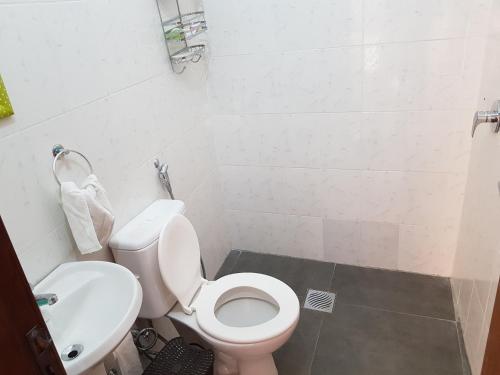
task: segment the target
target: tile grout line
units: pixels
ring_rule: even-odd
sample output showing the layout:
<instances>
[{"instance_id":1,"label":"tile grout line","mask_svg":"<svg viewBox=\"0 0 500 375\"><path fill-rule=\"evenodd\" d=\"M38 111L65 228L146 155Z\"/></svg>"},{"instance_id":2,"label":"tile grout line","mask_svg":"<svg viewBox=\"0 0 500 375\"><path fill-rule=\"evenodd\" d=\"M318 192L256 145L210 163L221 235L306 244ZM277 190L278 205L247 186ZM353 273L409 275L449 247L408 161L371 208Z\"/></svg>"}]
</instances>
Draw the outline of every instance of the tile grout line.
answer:
<instances>
[{"instance_id":1,"label":"tile grout line","mask_svg":"<svg viewBox=\"0 0 500 375\"><path fill-rule=\"evenodd\" d=\"M238 167L259 168L278 169L276 168L297 169L309 170L322 171L337 171L360 172L391 172L414 173L421 173L443 175L453 175L462 174L462 172L450 171L435 171L420 169L377 169L355 168L336 168L320 166L307 166L303 165L299 166L295 165L273 164L242 163L227 163L224 162L218 165L218 167Z\"/></svg>"},{"instance_id":2,"label":"tile grout line","mask_svg":"<svg viewBox=\"0 0 500 375\"><path fill-rule=\"evenodd\" d=\"M66 109L64 109L58 113L30 124L12 133L7 134L2 140L19 135L41 126L50 121L55 120L74 113L83 108L97 103L105 101L128 90L132 89L162 76L166 73L160 72L141 80L122 87L114 91L110 91L103 95L85 102L77 104L73 107ZM78 2L82 0L68 0L63 2Z\"/></svg>"},{"instance_id":3,"label":"tile grout line","mask_svg":"<svg viewBox=\"0 0 500 375\"><path fill-rule=\"evenodd\" d=\"M362 308L367 309L396 314L408 316L413 317L436 320L446 322L452 323L456 323L456 321L454 320L447 319L434 317L404 312L397 311L386 309L363 305L348 303L342 303L343 305Z\"/></svg>"},{"instance_id":4,"label":"tile grout line","mask_svg":"<svg viewBox=\"0 0 500 375\"><path fill-rule=\"evenodd\" d=\"M460 355L461 365L463 375L470 375L470 371L468 367L469 365L467 354L463 345L463 334L460 323L459 321L456 321L455 324ZM459 327L460 324L460 329Z\"/></svg>"},{"instance_id":5,"label":"tile grout line","mask_svg":"<svg viewBox=\"0 0 500 375\"><path fill-rule=\"evenodd\" d=\"M237 250L238 252L238 256L237 254L236 260L232 266L230 267L229 274L233 273L232 272L235 268L238 263L242 252L241 250Z\"/></svg>"},{"instance_id":6,"label":"tile grout line","mask_svg":"<svg viewBox=\"0 0 500 375\"><path fill-rule=\"evenodd\" d=\"M458 343L460 355L460 359L461 363L460 363L462 370L462 374L465 375L466 375L466 370L464 364L464 360L462 346L460 340L460 333L458 327L458 323L456 320L455 325L455 329Z\"/></svg>"},{"instance_id":7,"label":"tile grout line","mask_svg":"<svg viewBox=\"0 0 500 375\"><path fill-rule=\"evenodd\" d=\"M317 336L316 338L312 352L311 360L309 365L308 374L309 375L313 374L312 373L313 363L314 363L318 345L319 340L325 319L324 314L322 314Z\"/></svg>"},{"instance_id":8,"label":"tile grout line","mask_svg":"<svg viewBox=\"0 0 500 375\"><path fill-rule=\"evenodd\" d=\"M334 276L335 276L335 272L337 264L338 263L333 263L333 268L332 273L330 278L329 287L329 291L332 291Z\"/></svg>"},{"instance_id":9,"label":"tile grout line","mask_svg":"<svg viewBox=\"0 0 500 375\"><path fill-rule=\"evenodd\" d=\"M349 114L354 115L377 114L396 114L419 113L432 113L464 111L474 111L474 108L468 107L447 108L441 107L443 108L423 108L395 109L389 110L385 109L377 110L371 110L365 109L337 111L326 110L320 111L307 111L287 112L283 111L269 112L264 111L258 112L238 111L222 112L218 111L211 113L215 117L257 117L274 116L291 117L305 115L313 115L317 116L332 115L345 115Z\"/></svg>"},{"instance_id":10,"label":"tile grout line","mask_svg":"<svg viewBox=\"0 0 500 375\"><path fill-rule=\"evenodd\" d=\"M309 52L313 52L320 53L318 52L344 49L374 47L383 47L389 45L403 45L425 43L456 41L464 40L469 38L468 36L464 35L439 38L417 39L386 41L382 41L364 42L364 34L362 42L342 43L325 47L301 48L281 50L271 49L261 51L261 54L266 55L280 55L297 54ZM249 52L229 53L216 54L212 55L212 59L236 58L241 57L258 55L259 51L247 51Z\"/></svg>"},{"instance_id":11,"label":"tile grout line","mask_svg":"<svg viewBox=\"0 0 500 375\"><path fill-rule=\"evenodd\" d=\"M214 278L217 279L227 275L231 274L233 270L238 262L242 251L240 250L236 250L232 249L226 256L224 259L224 260L219 268L216 273ZM229 268L228 272L224 275L217 277L223 266L225 262L229 256L232 251L237 251L238 253L236 260L233 265Z\"/></svg>"},{"instance_id":12,"label":"tile grout line","mask_svg":"<svg viewBox=\"0 0 500 375\"><path fill-rule=\"evenodd\" d=\"M325 318L325 314L321 314L321 320L320 325L318 330L318 334L316 338L312 353L311 361L309 365L309 368L308 375L311 375L312 369L316 354L319 340L323 326ZM333 281L335 273L336 265L338 264L334 263L333 264L333 269L331 275L329 284L328 289L330 292L332 289Z\"/></svg>"}]
</instances>

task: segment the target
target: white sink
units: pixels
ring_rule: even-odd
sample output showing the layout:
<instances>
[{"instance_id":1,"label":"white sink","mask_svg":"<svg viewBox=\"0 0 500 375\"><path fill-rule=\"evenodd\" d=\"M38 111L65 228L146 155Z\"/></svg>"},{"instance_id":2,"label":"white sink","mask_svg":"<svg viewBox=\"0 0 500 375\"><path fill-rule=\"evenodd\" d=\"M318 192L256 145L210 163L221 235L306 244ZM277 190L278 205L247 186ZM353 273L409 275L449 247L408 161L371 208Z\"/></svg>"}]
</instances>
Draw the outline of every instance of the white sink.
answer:
<instances>
[{"instance_id":1,"label":"white sink","mask_svg":"<svg viewBox=\"0 0 500 375\"><path fill-rule=\"evenodd\" d=\"M142 289L135 276L127 269L117 264L97 261L67 263L60 265L35 287L33 291L35 295L50 293L55 293L59 299L55 304L40 307L56 347L60 355L69 347L73 345L83 345L83 350L75 358L62 361L68 375L75 375L83 372L101 362L104 357L115 349L129 331L137 317L142 303Z\"/></svg>"}]
</instances>

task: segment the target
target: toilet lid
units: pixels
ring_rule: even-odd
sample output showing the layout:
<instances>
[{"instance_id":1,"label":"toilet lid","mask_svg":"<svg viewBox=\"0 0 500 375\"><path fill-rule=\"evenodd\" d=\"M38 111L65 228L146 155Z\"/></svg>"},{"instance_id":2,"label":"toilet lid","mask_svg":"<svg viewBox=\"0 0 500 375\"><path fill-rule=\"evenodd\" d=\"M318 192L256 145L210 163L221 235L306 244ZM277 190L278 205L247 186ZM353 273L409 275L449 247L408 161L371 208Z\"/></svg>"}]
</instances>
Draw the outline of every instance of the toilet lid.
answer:
<instances>
[{"instance_id":1,"label":"toilet lid","mask_svg":"<svg viewBox=\"0 0 500 375\"><path fill-rule=\"evenodd\" d=\"M203 287L195 303L196 314L198 323L201 329L214 338L227 342L244 344L261 342L279 336L289 329L294 327L298 320L300 311L300 306L297 296L291 288L280 280L266 275L254 273L238 273L223 277ZM278 313L271 319L256 325L240 327L229 326L221 322L216 315L217 308L223 303L239 298L253 298L262 299L263 295L272 299L279 309Z\"/></svg>"},{"instance_id":2,"label":"toilet lid","mask_svg":"<svg viewBox=\"0 0 500 375\"><path fill-rule=\"evenodd\" d=\"M203 282L200 266L200 249L197 235L192 225L187 218L182 215L176 214L164 226L160 234L158 245L158 256L160 272L163 280L168 289L173 293L186 312L194 296Z\"/></svg>"}]
</instances>

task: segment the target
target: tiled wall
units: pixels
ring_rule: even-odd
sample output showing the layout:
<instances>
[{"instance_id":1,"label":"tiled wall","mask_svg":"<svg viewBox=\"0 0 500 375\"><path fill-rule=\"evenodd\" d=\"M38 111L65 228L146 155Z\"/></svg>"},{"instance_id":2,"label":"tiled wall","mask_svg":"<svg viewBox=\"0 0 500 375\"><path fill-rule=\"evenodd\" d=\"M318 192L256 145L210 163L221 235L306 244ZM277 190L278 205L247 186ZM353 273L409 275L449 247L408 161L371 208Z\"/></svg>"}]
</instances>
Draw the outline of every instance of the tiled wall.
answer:
<instances>
[{"instance_id":1,"label":"tiled wall","mask_svg":"<svg viewBox=\"0 0 500 375\"><path fill-rule=\"evenodd\" d=\"M500 135L493 133L489 125L480 125L473 140L462 221L457 252L454 265L452 283L457 314L462 324L467 352L474 375L479 375L486 345L500 273L500 233L499 229L500 217L500 170L498 165L500 158ZM489 31L484 39L488 53L484 62L478 106L478 110L489 110L493 102L500 99L500 73L498 69L500 62L500 28L497 21L500 14L500 0L494 0L490 16Z\"/></svg>"},{"instance_id":2,"label":"tiled wall","mask_svg":"<svg viewBox=\"0 0 500 375\"><path fill-rule=\"evenodd\" d=\"M490 0L361 1L227 0L206 0L211 42L209 90L216 149L224 193L224 202L232 247L347 263L444 275L449 275L456 246L470 146L470 119L475 108L484 46L482 25Z\"/></svg>"},{"instance_id":3,"label":"tiled wall","mask_svg":"<svg viewBox=\"0 0 500 375\"><path fill-rule=\"evenodd\" d=\"M0 122L0 211L29 280L35 282L61 262L76 258L74 245L59 203L58 188L52 175L50 150L53 144L60 143L84 152L93 163L97 174L108 191L117 219L115 229L119 228L155 199L168 197L160 186L151 161L156 157L168 162L174 193L187 204L187 214L197 228L210 276L217 270L228 249L221 223L221 205L211 133L204 123L207 111L206 82L206 67L201 63L181 76L172 74L167 57L155 1L114 0L54 1L0 0L0 69L16 112L14 117ZM73 165L71 170L62 171L66 177L79 178L77 165Z\"/></svg>"}]
</instances>

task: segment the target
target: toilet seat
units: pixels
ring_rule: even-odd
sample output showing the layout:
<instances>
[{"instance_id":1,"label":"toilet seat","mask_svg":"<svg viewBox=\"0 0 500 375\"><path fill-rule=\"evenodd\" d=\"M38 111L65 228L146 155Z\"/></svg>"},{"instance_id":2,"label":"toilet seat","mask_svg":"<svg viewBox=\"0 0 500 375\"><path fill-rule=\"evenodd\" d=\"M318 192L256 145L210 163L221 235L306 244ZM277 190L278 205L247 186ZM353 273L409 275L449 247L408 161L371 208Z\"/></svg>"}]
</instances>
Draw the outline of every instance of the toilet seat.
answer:
<instances>
[{"instance_id":1,"label":"toilet seat","mask_svg":"<svg viewBox=\"0 0 500 375\"><path fill-rule=\"evenodd\" d=\"M226 276L214 282L202 286L201 290L193 305L200 328L212 337L223 341L240 344L256 343L268 340L281 335L298 321L300 309L298 298L290 287L278 279L263 274L251 273L239 273ZM269 320L257 325L238 327L229 326L221 322L216 315L217 308L225 303L240 298L253 298L266 300L276 305L279 309L276 315Z\"/></svg>"},{"instance_id":2,"label":"toilet seat","mask_svg":"<svg viewBox=\"0 0 500 375\"><path fill-rule=\"evenodd\" d=\"M158 263L161 276L166 286L177 299L184 313L188 315L195 314L197 322L201 329L210 336L221 341L237 344L251 344L263 342L279 336L283 334L297 323L299 317L300 309L298 298L291 288L280 280L266 275L255 273L242 273L229 275L211 283L202 278L199 265L200 253L199 242L195 231L189 220L182 215L176 214L171 217L160 233L158 247ZM242 298L247 299L257 299L270 302L279 309L276 315L262 323L239 327L228 326L220 321L216 316L216 309L224 303Z\"/></svg>"}]
</instances>

